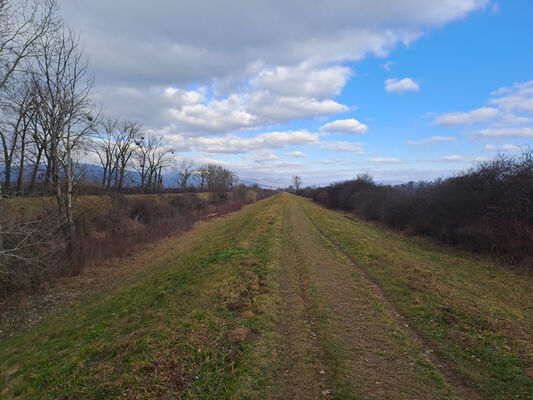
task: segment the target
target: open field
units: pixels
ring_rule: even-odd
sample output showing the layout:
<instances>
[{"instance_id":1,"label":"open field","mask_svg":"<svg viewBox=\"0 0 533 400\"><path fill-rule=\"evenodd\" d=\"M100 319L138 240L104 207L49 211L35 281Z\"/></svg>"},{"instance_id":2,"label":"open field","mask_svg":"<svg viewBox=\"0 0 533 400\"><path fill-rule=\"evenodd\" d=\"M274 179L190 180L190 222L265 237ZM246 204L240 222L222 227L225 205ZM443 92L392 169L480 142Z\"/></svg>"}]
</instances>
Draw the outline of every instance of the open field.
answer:
<instances>
[{"instance_id":1,"label":"open field","mask_svg":"<svg viewBox=\"0 0 533 400\"><path fill-rule=\"evenodd\" d=\"M533 335L532 280L527 276L520 276L479 256L475 257L375 228L341 213L327 210L296 196L281 194L257 203L231 215L205 223L165 245L166 255L154 254L155 265L132 280L106 288L68 310L52 316L30 330L0 341L0 398L70 398L331 399L493 399L532 398L533 388L531 376Z\"/></svg>"}]
</instances>

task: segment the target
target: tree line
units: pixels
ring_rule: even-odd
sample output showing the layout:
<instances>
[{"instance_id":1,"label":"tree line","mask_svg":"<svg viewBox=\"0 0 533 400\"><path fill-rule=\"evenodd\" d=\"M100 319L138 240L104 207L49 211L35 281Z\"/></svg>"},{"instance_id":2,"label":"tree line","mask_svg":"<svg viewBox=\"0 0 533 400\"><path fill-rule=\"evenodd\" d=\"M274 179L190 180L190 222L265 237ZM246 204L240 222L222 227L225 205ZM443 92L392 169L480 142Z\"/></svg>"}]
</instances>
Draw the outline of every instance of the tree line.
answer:
<instances>
[{"instance_id":1,"label":"tree line","mask_svg":"<svg viewBox=\"0 0 533 400\"><path fill-rule=\"evenodd\" d=\"M514 265L533 271L533 149L525 147L520 155L500 155L494 160L480 163L452 177L431 181L411 182L395 186L376 184L368 174L359 175L356 179L334 184L326 187L301 189L300 193L327 207L351 211L368 220L376 221L411 234L431 236L443 242L462 246L472 250L495 255Z\"/></svg>"}]
</instances>

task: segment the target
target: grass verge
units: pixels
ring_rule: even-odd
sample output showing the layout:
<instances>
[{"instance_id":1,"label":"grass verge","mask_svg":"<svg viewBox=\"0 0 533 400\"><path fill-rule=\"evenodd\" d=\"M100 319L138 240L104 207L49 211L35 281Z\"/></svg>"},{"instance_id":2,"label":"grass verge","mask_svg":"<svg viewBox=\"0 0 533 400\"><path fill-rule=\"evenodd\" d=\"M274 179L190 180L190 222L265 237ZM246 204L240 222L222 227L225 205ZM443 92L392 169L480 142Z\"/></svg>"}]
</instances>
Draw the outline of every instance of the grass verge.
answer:
<instances>
[{"instance_id":1,"label":"grass verge","mask_svg":"<svg viewBox=\"0 0 533 400\"><path fill-rule=\"evenodd\" d=\"M317 225L365 270L372 279L380 285L414 327L441 357L449 361L452 366L489 399L531 398L533 391L533 382L530 376L533 358L533 308L531 300L533 285L531 277L518 275L481 257L459 254L450 249L385 231L355 220L348 215L325 209L304 199L298 199L300 203Z\"/></svg>"}]
</instances>

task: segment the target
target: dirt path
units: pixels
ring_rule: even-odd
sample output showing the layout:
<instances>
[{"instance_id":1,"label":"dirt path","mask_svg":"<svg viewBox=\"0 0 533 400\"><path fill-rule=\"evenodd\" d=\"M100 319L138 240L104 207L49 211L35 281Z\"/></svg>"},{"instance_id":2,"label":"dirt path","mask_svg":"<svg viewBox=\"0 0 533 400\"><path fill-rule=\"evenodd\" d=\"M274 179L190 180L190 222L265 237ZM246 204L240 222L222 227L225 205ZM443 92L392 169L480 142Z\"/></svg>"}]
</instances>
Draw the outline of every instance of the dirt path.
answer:
<instances>
[{"instance_id":1,"label":"dirt path","mask_svg":"<svg viewBox=\"0 0 533 400\"><path fill-rule=\"evenodd\" d=\"M483 398L474 388L470 386L466 380L452 369L441 357L436 354L417 331L407 324L405 317L401 314L392 300L391 301L380 286L369 278L364 270L358 267L354 260L348 255L329 237L320 229L308 214L304 212L305 216L313 225L322 238L333 246L342 255L345 260L357 273L371 291L375 298L379 299L380 303L386 308L396 321L410 337L413 341L417 343L423 348L425 353L450 385L454 388L463 399L475 400Z\"/></svg>"},{"instance_id":2,"label":"dirt path","mask_svg":"<svg viewBox=\"0 0 533 400\"><path fill-rule=\"evenodd\" d=\"M279 369L279 374L282 378L280 384L274 397L281 399L308 399L327 398L331 390L327 388L325 358L323 351L319 343L314 320L311 313L307 291L307 287L298 255L298 249L295 248L293 234L291 227L293 223L291 214L285 208L281 227L280 260L280 274L281 316L280 331L281 343L278 351L282 356L283 362Z\"/></svg>"},{"instance_id":3,"label":"dirt path","mask_svg":"<svg viewBox=\"0 0 533 400\"><path fill-rule=\"evenodd\" d=\"M390 399L450 399L458 397L458 391L446 381L432 362L425 348L407 332L368 280L361 276L342 252L323 236L307 216L294 198L288 198L285 203L281 243L280 289L283 304L280 332L282 337L280 353L286 368L279 376L282 398L291 399L336 398L340 399L363 398Z\"/></svg>"}]
</instances>

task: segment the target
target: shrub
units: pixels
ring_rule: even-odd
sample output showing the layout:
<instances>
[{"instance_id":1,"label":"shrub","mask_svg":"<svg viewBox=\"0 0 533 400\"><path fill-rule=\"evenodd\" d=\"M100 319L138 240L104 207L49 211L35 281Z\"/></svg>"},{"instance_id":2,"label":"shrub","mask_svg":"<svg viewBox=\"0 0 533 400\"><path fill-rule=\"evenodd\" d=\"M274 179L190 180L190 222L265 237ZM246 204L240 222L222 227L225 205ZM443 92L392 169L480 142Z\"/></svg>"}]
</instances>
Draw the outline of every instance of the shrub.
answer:
<instances>
[{"instance_id":1,"label":"shrub","mask_svg":"<svg viewBox=\"0 0 533 400\"><path fill-rule=\"evenodd\" d=\"M528 269L533 270L533 164L533 150L529 149L516 157L500 156L492 161L482 163L453 177L427 182L409 183L404 185L390 186L378 185L367 175L360 176L356 179L313 190L307 189L303 191L317 202L327 207L353 211L369 220L377 220L393 228L403 230L411 234L423 234L432 236L448 243L459 244L472 250L491 253L504 257L513 264L519 263Z\"/></svg>"}]
</instances>

